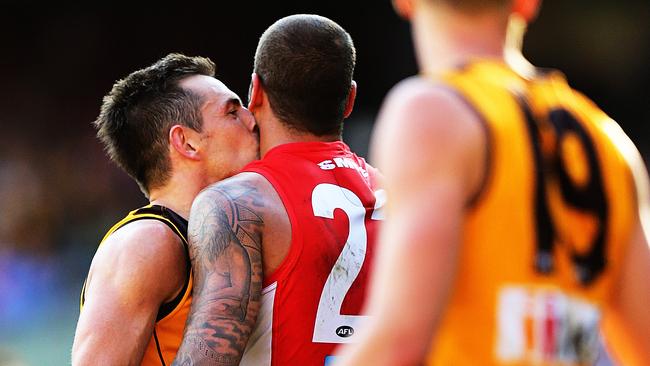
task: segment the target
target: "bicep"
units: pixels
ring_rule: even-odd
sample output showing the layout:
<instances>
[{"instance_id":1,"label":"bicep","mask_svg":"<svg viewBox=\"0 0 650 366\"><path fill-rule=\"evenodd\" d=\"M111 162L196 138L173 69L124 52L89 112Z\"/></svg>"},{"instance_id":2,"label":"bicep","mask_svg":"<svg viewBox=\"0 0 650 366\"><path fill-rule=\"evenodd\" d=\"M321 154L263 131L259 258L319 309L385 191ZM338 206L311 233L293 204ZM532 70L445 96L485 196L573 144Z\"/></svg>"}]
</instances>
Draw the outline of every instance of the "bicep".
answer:
<instances>
[{"instance_id":1,"label":"bicep","mask_svg":"<svg viewBox=\"0 0 650 366\"><path fill-rule=\"evenodd\" d=\"M377 267L376 277L373 286L375 296L386 297L385 301L378 300L370 302L377 304L378 309L370 309L372 313L383 314L382 319L395 319L396 334L408 335L408 339L416 339L429 340L443 311L447 296L455 275L457 256L459 251L463 209L463 192L451 182L439 182L428 186L416 187L410 186L408 196L402 196L401 202L393 202L382 229Z\"/></svg>"},{"instance_id":2,"label":"bicep","mask_svg":"<svg viewBox=\"0 0 650 366\"><path fill-rule=\"evenodd\" d=\"M125 268L119 265L119 261L115 262L103 263L95 267L86 287L85 303L80 315L77 327L73 349L73 364L78 365L90 365L99 363L108 365L131 364L138 364L142 358L154 325L159 303L144 296L148 290L144 278L138 274L136 268Z\"/></svg>"}]
</instances>

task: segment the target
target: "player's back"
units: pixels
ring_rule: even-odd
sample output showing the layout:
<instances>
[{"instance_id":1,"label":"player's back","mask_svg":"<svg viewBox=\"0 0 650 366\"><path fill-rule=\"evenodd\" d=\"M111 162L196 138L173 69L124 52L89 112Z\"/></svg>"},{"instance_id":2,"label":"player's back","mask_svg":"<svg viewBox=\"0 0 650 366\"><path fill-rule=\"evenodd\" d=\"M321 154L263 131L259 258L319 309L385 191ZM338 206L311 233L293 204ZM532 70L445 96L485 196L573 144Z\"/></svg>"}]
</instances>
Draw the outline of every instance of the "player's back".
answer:
<instances>
[{"instance_id":1,"label":"player's back","mask_svg":"<svg viewBox=\"0 0 650 366\"><path fill-rule=\"evenodd\" d=\"M354 338L355 329L364 318L360 313L370 272L378 220L382 219L380 210L383 203L383 195L376 192L376 173L364 160L358 157L342 142L311 142L281 145L267 152L263 160L251 164L244 170L261 174L270 182L282 201L291 222L291 244L288 254L278 269L265 275L262 305L256 327L250 339L241 365L323 365L337 344L348 342Z\"/></svg>"},{"instance_id":2,"label":"player's back","mask_svg":"<svg viewBox=\"0 0 650 366\"><path fill-rule=\"evenodd\" d=\"M436 82L451 88L473 108L486 126L488 145L486 180L481 194L468 210L465 222L457 278L428 362L435 365L466 365L589 364L597 354L599 322L604 304L612 292L613 281L619 271L632 225L635 193L630 171L616 140L627 139L620 128L591 102L568 86L563 76L556 71L540 72L529 78L521 77L502 62L478 61L436 78Z\"/></svg>"}]
</instances>

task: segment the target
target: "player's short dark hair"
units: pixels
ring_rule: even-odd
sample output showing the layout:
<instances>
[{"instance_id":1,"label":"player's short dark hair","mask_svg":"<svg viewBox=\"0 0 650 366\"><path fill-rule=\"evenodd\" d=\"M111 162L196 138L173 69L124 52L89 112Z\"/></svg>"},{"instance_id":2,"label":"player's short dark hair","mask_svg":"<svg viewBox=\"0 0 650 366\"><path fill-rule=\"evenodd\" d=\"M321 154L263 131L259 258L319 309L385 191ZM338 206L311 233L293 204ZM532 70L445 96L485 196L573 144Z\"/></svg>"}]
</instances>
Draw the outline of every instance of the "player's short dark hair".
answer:
<instances>
[{"instance_id":1,"label":"player's short dark hair","mask_svg":"<svg viewBox=\"0 0 650 366\"><path fill-rule=\"evenodd\" d=\"M214 76L216 66L210 59L201 57L190 57L180 54L174 53L166 56L147 68L136 71L114 84L111 91L103 98L100 115L93 123L109 157L138 183L142 191L147 195L150 190L165 184L170 174L170 161L168 153L168 137L170 129L174 124L181 124L200 132L202 128L202 121L200 109L203 102L200 96L179 86L179 80L194 75Z\"/></svg>"},{"instance_id":2,"label":"player's short dark hair","mask_svg":"<svg viewBox=\"0 0 650 366\"><path fill-rule=\"evenodd\" d=\"M300 14L282 18L269 27L262 35L256 51L254 68L269 98L270 105L274 113L285 125L296 130L320 136L341 133L345 109L351 86L356 57L356 52L350 35L340 26L331 20L322 16Z\"/></svg>"}]
</instances>

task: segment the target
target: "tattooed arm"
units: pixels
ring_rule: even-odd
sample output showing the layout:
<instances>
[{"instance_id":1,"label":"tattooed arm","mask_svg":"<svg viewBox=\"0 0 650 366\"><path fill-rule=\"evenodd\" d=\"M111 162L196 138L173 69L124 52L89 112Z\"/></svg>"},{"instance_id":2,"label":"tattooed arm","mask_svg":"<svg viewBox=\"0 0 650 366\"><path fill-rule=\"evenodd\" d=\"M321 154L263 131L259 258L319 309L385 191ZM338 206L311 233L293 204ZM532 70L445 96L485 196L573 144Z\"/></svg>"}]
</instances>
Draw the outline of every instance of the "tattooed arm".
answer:
<instances>
[{"instance_id":1,"label":"tattooed arm","mask_svg":"<svg viewBox=\"0 0 650 366\"><path fill-rule=\"evenodd\" d=\"M261 235L264 224L262 212L264 205L260 193L254 185L242 179L234 178L212 185L197 196L192 206L189 225L190 255L194 279L193 300L182 343L173 365L238 365L256 321L260 306L263 275L261 248Z\"/></svg>"}]
</instances>

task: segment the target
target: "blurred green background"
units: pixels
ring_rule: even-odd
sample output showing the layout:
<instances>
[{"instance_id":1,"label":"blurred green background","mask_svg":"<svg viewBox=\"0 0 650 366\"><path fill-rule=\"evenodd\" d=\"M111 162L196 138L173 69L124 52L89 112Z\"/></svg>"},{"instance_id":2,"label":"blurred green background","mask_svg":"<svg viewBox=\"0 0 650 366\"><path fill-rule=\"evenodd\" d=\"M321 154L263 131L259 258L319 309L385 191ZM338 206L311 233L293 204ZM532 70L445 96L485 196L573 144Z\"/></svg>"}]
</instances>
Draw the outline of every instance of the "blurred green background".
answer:
<instances>
[{"instance_id":1,"label":"blurred green background","mask_svg":"<svg viewBox=\"0 0 650 366\"><path fill-rule=\"evenodd\" d=\"M111 88L113 82L171 52L210 56L218 65L217 76L245 100L257 41L263 30L280 17L295 13L315 13L331 17L351 33L359 53L355 78L360 86L356 109L346 124L345 140L362 155L367 154L367 144L377 110L388 89L401 79L417 73L408 25L394 14L388 0L370 6L365 2L330 0L325 4L279 1L259 5L247 2L231 3L159 3L154 5L98 3L93 10L64 5L4 4L0 19L0 127L0 347L0 365L68 365L78 306L79 291L97 245L106 230L128 211L146 202L134 182L107 161L89 123L97 116L102 96ZM618 121L641 150L647 162L650 155L650 70L650 1L627 1L547 0L537 22L531 26L524 51L536 65L562 69L573 86L582 91Z\"/></svg>"}]
</instances>

